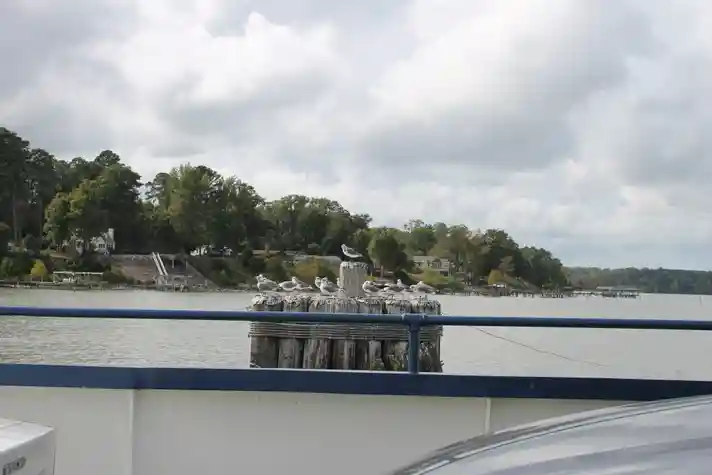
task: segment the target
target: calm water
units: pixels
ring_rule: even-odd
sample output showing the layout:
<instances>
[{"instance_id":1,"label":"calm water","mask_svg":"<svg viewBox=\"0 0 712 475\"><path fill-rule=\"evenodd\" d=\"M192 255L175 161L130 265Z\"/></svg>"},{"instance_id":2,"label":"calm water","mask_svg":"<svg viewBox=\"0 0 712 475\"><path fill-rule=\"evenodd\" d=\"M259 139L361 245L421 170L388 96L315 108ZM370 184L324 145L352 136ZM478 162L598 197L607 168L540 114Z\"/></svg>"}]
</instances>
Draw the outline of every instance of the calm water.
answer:
<instances>
[{"instance_id":1,"label":"calm water","mask_svg":"<svg viewBox=\"0 0 712 475\"><path fill-rule=\"evenodd\" d=\"M441 353L446 372L503 375L548 375L628 377L693 379L712 379L712 366L708 360L712 351L712 332L637 331L611 330L479 328L454 327L445 330ZM70 364L196 367L247 367L249 360L248 324L240 322L203 322L17 318L0 318L0 360L6 362ZM458 297L442 296L443 311L450 314L465 315L595 316L600 317L704 319L712 317L712 297L644 295L640 299L632 300L585 297L569 299ZM252 295L239 293L189 294L136 291L83 292L0 289L0 305L25 305L79 307L117 307L183 309L245 309Z\"/></svg>"}]
</instances>

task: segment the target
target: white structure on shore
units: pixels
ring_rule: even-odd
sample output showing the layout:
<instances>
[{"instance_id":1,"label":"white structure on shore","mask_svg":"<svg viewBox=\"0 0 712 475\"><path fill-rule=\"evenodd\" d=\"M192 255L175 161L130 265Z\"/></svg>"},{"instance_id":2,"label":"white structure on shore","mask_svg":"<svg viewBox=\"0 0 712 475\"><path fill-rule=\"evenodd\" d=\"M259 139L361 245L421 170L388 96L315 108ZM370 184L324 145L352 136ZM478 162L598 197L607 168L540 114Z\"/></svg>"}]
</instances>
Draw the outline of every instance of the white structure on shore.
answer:
<instances>
[{"instance_id":1,"label":"white structure on shore","mask_svg":"<svg viewBox=\"0 0 712 475\"><path fill-rule=\"evenodd\" d=\"M422 270L430 270L435 271L445 276L450 275L452 268L450 260L446 258L442 258L434 256L412 256L411 260L412 260L414 264Z\"/></svg>"},{"instance_id":2,"label":"white structure on shore","mask_svg":"<svg viewBox=\"0 0 712 475\"><path fill-rule=\"evenodd\" d=\"M90 240L91 249L99 253L106 254L110 254L115 250L116 246L114 235L114 228L108 228L107 231L95 237ZM73 246L79 254L84 253L84 239L74 236L62 244L65 246Z\"/></svg>"}]
</instances>

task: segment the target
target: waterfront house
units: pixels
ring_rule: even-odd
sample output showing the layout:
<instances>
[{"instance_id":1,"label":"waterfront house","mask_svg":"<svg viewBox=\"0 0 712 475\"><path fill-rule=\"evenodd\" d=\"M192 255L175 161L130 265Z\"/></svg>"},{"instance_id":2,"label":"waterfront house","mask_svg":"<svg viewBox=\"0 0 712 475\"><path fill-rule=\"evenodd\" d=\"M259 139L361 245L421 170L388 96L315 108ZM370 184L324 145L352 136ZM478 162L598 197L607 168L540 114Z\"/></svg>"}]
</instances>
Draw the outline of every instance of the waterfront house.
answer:
<instances>
[{"instance_id":1,"label":"waterfront house","mask_svg":"<svg viewBox=\"0 0 712 475\"><path fill-rule=\"evenodd\" d=\"M428 270L436 271L445 276L451 275L453 267L451 261L446 258L442 258L434 256L413 256L411 259L415 265L423 271Z\"/></svg>"},{"instance_id":2,"label":"waterfront house","mask_svg":"<svg viewBox=\"0 0 712 475\"><path fill-rule=\"evenodd\" d=\"M99 253L105 254L109 254L115 250L116 245L114 235L114 228L108 228L106 232L102 233L98 236L91 238L90 243L92 249ZM82 254L84 250L84 239L74 236L69 241L64 243L64 246L68 246L73 245L78 253Z\"/></svg>"}]
</instances>

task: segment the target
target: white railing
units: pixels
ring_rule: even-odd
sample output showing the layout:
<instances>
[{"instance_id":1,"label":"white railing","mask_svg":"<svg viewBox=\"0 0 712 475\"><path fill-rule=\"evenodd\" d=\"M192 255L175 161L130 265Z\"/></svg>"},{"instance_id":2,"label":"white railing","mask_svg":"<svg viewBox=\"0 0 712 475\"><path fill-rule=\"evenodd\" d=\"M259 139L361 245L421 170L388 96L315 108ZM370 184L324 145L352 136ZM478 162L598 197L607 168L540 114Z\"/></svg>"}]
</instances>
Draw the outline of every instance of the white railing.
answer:
<instances>
[{"instance_id":1,"label":"white railing","mask_svg":"<svg viewBox=\"0 0 712 475\"><path fill-rule=\"evenodd\" d=\"M159 275L164 277L168 275L165 265L162 260L159 253L153 252L151 255L155 265L158 271Z\"/></svg>"}]
</instances>

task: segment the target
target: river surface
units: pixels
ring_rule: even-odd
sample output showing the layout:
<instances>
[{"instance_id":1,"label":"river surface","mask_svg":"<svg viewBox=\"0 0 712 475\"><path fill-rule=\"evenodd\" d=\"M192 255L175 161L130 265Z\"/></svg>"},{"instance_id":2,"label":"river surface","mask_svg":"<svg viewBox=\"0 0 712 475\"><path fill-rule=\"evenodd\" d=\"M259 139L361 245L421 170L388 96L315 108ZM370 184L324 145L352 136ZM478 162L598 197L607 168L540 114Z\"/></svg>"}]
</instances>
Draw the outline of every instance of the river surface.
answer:
<instances>
[{"instance_id":1,"label":"river surface","mask_svg":"<svg viewBox=\"0 0 712 475\"><path fill-rule=\"evenodd\" d=\"M445 372L496 375L629 377L633 378L712 379L712 332L567 329L540 329L450 327L445 330L441 349ZM230 368L249 366L248 324L243 322L214 322L69 319L63 318L1 317L0 322L0 362L60 364ZM562 299L438 296L445 313L455 315L534 316L701 319L712 318L712 296L643 295L638 299L606 299L599 297L583 297ZM65 307L129 307L134 308L243 310L253 295L244 293L168 293L152 291L81 291L0 289L0 305L60 306Z\"/></svg>"}]
</instances>

